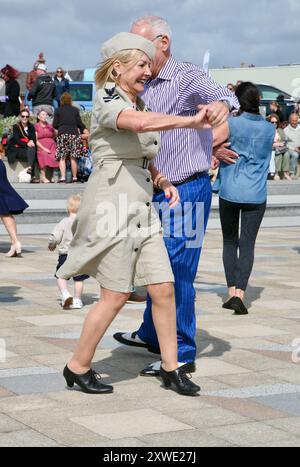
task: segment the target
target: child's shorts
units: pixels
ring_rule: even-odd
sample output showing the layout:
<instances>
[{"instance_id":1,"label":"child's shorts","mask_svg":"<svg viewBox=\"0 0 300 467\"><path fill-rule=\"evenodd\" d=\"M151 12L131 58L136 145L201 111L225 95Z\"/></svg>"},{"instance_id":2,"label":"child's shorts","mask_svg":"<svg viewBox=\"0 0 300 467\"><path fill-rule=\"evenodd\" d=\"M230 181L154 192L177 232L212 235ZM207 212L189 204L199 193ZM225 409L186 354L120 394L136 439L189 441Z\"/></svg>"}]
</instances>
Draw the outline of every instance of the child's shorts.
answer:
<instances>
[{"instance_id":1,"label":"child's shorts","mask_svg":"<svg viewBox=\"0 0 300 467\"><path fill-rule=\"evenodd\" d=\"M59 255L58 259L58 263L56 269L56 273L60 268L63 264L64 264L67 259L68 254L61 254L63 255ZM90 276L83 274L84 275L80 275L73 277L74 282L81 282L89 278ZM55 277L58 278L56 275L55 273Z\"/></svg>"}]
</instances>

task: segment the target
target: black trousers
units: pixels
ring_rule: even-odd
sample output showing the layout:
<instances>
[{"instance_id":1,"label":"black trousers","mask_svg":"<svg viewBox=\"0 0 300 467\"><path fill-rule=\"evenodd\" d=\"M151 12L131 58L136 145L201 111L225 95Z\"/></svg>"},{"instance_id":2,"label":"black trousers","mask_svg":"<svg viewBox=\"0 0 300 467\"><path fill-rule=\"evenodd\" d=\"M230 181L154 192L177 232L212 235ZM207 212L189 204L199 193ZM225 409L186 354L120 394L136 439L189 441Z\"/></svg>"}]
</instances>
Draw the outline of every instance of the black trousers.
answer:
<instances>
[{"instance_id":1,"label":"black trousers","mask_svg":"<svg viewBox=\"0 0 300 467\"><path fill-rule=\"evenodd\" d=\"M266 209L266 202L259 204L244 204L229 202L219 197L219 208L223 237L223 261L227 284L228 287L235 287L244 291L246 290L253 266L254 262L254 255L256 238Z\"/></svg>"},{"instance_id":2,"label":"black trousers","mask_svg":"<svg viewBox=\"0 0 300 467\"><path fill-rule=\"evenodd\" d=\"M16 160L27 161L28 167L31 167L34 174L35 167L37 163L36 152L36 148L29 148L31 147L23 148L20 147L18 148L12 145L9 145L7 149L6 155L9 163L14 163Z\"/></svg>"}]
</instances>

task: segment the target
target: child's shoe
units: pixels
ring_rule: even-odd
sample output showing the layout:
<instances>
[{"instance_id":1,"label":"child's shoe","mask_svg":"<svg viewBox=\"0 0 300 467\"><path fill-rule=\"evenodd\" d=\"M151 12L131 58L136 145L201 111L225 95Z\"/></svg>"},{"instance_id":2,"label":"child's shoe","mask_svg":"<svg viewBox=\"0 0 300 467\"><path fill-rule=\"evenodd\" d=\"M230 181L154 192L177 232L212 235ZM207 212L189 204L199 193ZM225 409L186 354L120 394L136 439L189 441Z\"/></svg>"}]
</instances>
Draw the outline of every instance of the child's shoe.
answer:
<instances>
[{"instance_id":1,"label":"child's shoe","mask_svg":"<svg viewBox=\"0 0 300 467\"><path fill-rule=\"evenodd\" d=\"M68 309L72 307L73 303L73 298L68 291L69 290L64 290L62 293L62 302L61 302L63 309Z\"/></svg>"},{"instance_id":2,"label":"child's shoe","mask_svg":"<svg viewBox=\"0 0 300 467\"><path fill-rule=\"evenodd\" d=\"M73 301L72 309L79 309L83 308L83 304L81 299L77 298L74 298Z\"/></svg>"}]
</instances>

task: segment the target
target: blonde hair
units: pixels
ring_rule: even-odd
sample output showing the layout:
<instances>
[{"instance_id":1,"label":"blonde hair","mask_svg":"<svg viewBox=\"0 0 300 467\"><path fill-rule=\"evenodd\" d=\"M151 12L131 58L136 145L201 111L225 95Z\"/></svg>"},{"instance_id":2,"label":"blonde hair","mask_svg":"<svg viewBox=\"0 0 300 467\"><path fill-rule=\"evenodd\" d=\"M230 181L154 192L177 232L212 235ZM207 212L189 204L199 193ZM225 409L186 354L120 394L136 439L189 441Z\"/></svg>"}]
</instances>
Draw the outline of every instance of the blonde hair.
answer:
<instances>
[{"instance_id":1,"label":"blonde hair","mask_svg":"<svg viewBox=\"0 0 300 467\"><path fill-rule=\"evenodd\" d=\"M132 63L132 67L143 57L144 53L143 51L133 49L135 50L124 50L117 52L111 57L101 63L97 69L95 73L95 80L97 89L101 88L108 82L114 82L118 85L118 77L114 71L114 64L116 60L120 61L124 65Z\"/></svg>"},{"instance_id":2,"label":"blonde hair","mask_svg":"<svg viewBox=\"0 0 300 467\"><path fill-rule=\"evenodd\" d=\"M81 195L79 194L74 194L69 197L67 201L67 212L70 214L76 214L78 211L81 201Z\"/></svg>"}]
</instances>

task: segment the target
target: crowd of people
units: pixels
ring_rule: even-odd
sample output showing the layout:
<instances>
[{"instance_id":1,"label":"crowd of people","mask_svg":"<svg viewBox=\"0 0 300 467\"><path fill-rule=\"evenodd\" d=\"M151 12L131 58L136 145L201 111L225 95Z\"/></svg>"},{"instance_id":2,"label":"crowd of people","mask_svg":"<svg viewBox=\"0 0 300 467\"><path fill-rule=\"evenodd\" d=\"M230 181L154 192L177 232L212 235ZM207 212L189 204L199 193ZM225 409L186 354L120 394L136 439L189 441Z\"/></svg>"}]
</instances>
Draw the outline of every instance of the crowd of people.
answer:
<instances>
[{"instance_id":1,"label":"crowd of people","mask_svg":"<svg viewBox=\"0 0 300 467\"><path fill-rule=\"evenodd\" d=\"M219 171L212 189L218 194L223 238L223 260L228 292L222 307L233 311L235 315L247 315L245 296L254 261L255 241L266 209L267 181L274 148L279 148L283 136L271 121L266 121L260 114L260 97L258 88L250 82L241 82L233 89L217 84L206 72L191 64L177 62L171 52L172 36L169 24L160 17L146 16L134 22L130 32L119 33L105 42L102 48L102 62L95 74L97 88L89 136L67 92L62 93L59 108L54 111L53 128L47 121L48 114L36 99L36 114L39 118L38 129L29 127L29 111L21 111L21 121L15 129L26 153L29 172L34 173L33 148L40 150L40 164L46 167L53 158L53 136L58 129L56 156L64 183L65 157L71 153L73 160L73 180L76 181L75 164L82 134L89 138L95 169L89 179L83 198L73 197L68 201L69 216L56 227L49 240L49 250L58 247L59 257L56 274L64 308L74 303L80 309L83 282L89 276L97 279L100 289L100 299L87 314L75 353L62 371L69 388L77 385L85 392L95 394L112 393L113 387L101 381L101 376L92 369L92 359L100 340L137 285L146 287L148 293L146 309L139 329L114 334L114 338L124 345L143 348L159 355L160 359L141 370L141 376L160 376L165 387L184 395L193 396L199 394L201 388L186 375L196 371L196 329L194 281L198 270L203 243L195 241L195 230L189 238L186 228L188 216L191 225L205 234L211 206L212 188L209 173L212 164ZM25 209L5 177L5 169L0 163L0 217L11 217ZM50 83L39 63L36 70L38 77L29 91L34 99L35 82L45 80L45 95L53 97ZM292 172L282 156L276 168L286 177ZM290 141L298 129L292 115L287 136ZM66 280L75 279L74 299L68 291ZM20 245L11 235L14 254L20 254ZM165 218L162 209L167 204L174 214Z\"/></svg>"},{"instance_id":2,"label":"crowd of people","mask_svg":"<svg viewBox=\"0 0 300 467\"><path fill-rule=\"evenodd\" d=\"M276 126L276 130L272 153L272 157L270 163L268 180L294 180L299 178L298 173L298 165L300 153L300 104L297 102L289 112L283 104L283 100L280 95L277 101L271 101L266 110L266 120L270 122ZM226 88L234 92L243 81L239 81L235 85L228 83Z\"/></svg>"},{"instance_id":3,"label":"crowd of people","mask_svg":"<svg viewBox=\"0 0 300 467\"><path fill-rule=\"evenodd\" d=\"M60 169L60 177L56 182L61 183L66 182L66 164L70 165L72 177L71 182L78 182L78 166L77 161L88 156L88 131L81 119L79 109L73 105L72 98L69 92L69 83L62 68L58 67L53 78L48 74L43 54L40 54L38 60L31 71L27 74L26 84L28 91L27 99L32 101L32 114L28 107L21 106L20 93L20 87L17 79L18 71L9 65L1 69L0 73L5 82L5 90L6 102L2 102L2 110L4 118L11 117L18 117L19 121L13 127L10 135L2 135L2 143L4 143L6 155L9 163L13 163L17 160L26 161L28 174L31 174L31 183L49 183L54 182L53 171ZM35 125L31 123L32 115L36 121ZM51 176L47 177L49 170L51 169Z\"/></svg>"}]
</instances>

